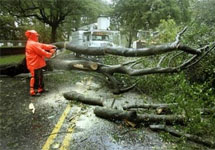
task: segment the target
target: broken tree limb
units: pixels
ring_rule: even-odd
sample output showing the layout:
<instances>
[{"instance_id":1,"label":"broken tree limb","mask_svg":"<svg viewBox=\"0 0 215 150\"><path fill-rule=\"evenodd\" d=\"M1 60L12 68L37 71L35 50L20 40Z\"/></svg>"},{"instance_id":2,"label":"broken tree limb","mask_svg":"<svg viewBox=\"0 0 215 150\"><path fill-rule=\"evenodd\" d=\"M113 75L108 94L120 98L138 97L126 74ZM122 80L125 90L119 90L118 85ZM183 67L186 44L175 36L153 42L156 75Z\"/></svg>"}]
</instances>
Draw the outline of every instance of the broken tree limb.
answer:
<instances>
[{"instance_id":1,"label":"broken tree limb","mask_svg":"<svg viewBox=\"0 0 215 150\"><path fill-rule=\"evenodd\" d=\"M158 109L156 110L162 109L162 111L169 112L170 110L171 112L170 107L179 105L177 103L173 103L171 104L141 104L129 105L123 106L123 108L124 110L137 109L141 108L146 109ZM211 108L205 108L201 109L201 107L199 110L202 115L208 115L215 114L215 107Z\"/></svg>"},{"instance_id":2,"label":"broken tree limb","mask_svg":"<svg viewBox=\"0 0 215 150\"><path fill-rule=\"evenodd\" d=\"M141 115L136 113L136 111L128 111L118 110L110 108L96 107L94 110L94 112L96 116L110 120L122 120L126 119L126 120L137 123L146 123L148 124L158 122L165 122L169 124L177 123L181 124L185 124L185 119L183 116L175 115L159 115L145 114Z\"/></svg>"},{"instance_id":3,"label":"broken tree limb","mask_svg":"<svg viewBox=\"0 0 215 150\"><path fill-rule=\"evenodd\" d=\"M175 103L171 103L173 104L143 104L137 105L139 104L134 105L130 105L124 106L123 107L124 110L137 109L141 108L146 109L156 109L157 114L168 114L172 113L170 108L173 106L178 105Z\"/></svg>"},{"instance_id":4,"label":"broken tree limb","mask_svg":"<svg viewBox=\"0 0 215 150\"><path fill-rule=\"evenodd\" d=\"M126 119L133 122L137 122L136 121L137 116L136 111L124 111L110 108L96 107L94 110L95 115L102 118L109 120L122 120Z\"/></svg>"},{"instance_id":5,"label":"broken tree limb","mask_svg":"<svg viewBox=\"0 0 215 150\"><path fill-rule=\"evenodd\" d=\"M175 67L164 67L140 68L132 68L128 65L123 64L115 65L100 65L98 68L97 72L104 73L112 75L115 73L126 74L132 76L138 76L152 74L172 73L176 73L181 71L187 68L185 67L187 66L198 58L198 57L199 56L195 55L189 59L181 64Z\"/></svg>"},{"instance_id":6,"label":"broken tree limb","mask_svg":"<svg viewBox=\"0 0 215 150\"><path fill-rule=\"evenodd\" d=\"M96 105L103 106L103 103L101 99L97 98L87 97L82 94L78 93L74 91L70 91L72 92L68 92L63 94L64 98L66 98L68 100L72 100L81 102L85 104Z\"/></svg>"},{"instance_id":7,"label":"broken tree limb","mask_svg":"<svg viewBox=\"0 0 215 150\"><path fill-rule=\"evenodd\" d=\"M215 148L215 142L209 141L211 140L204 139L198 136L190 134L186 134L175 130L171 128L164 125L150 125L150 127L149 125L150 129L154 130L158 130L158 131L160 130L165 131L175 136L180 137L185 137L190 140L197 143L202 144L211 148Z\"/></svg>"},{"instance_id":8,"label":"broken tree limb","mask_svg":"<svg viewBox=\"0 0 215 150\"><path fill-rule=\"evenodd\" d=\"M181 115L160 115L148 114L144 114L142 115L138 115L138 118L139 122L153 122L151 123L158 122L164 122L168 124L172 124L177 123L175 124L180 124L184 125L185 123L185 117Z\"/></svg>"},{"instance_id":9,"label":"broken tree limb","mask_svg":"<svg viewBox=\"0 0 215 150\"><path fill-rule=\"evenodd\" d=\"M121 94L127 92L132 89L136 86L136 83L135 83L132 85L128 87L121 87L122 85L122 83L121 83L112 75L108 73L100 72L105 76L106 76L108 80L107 81L107 82L111 88L113 93L116 94Z\"/></svg>"}]
</instances>

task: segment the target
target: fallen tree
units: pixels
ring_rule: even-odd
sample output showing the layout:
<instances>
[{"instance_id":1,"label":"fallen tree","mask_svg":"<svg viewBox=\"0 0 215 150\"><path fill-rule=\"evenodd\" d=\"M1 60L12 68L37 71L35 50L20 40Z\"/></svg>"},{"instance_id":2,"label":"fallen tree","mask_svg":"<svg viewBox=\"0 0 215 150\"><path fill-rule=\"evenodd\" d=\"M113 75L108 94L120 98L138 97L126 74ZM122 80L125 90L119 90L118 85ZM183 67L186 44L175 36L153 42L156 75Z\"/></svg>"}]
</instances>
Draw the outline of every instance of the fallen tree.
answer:
<instances>
[{"instance_id":1,"label":"fallen tree","mask_svg":"<svg viewBox=\"0 0 215 150\"><path fill-rule=\"evenodd\" d=\"M122 82L117 80L114 75L117 74L122 74L130 76L142 76L152 74L177 73L194 65L198 62L211 51L215 48L215 44L207 45L203 47L197 48L193 48L186 45L181 44L180 41L181 35L185 32L187 28L185 28L179 33L178 33L174 42L165 44L158 45L137 49L121 47L87 47L74 45L70 43L66 42L60 42L54 43L57 47L62 49L64 48L78 54L79 57L74 58L74 54L71 58L62 59L62 57L56 57L48 61L48 67L55 69L60 69L71 70L76 69L86 71L90 71L100 73L105 76L105 80L110 86L114 93L118 94L129 90L135 87L136 83L129 85L123 85ZM123 63L113 65L109 65L89 58L84 57L85 55L100 56L108 55L112 55L128 57L134 57L136 60L121 62ZM143 57L150 56L156 56L162 56L156 58L158 60L156 65L148 67L141 64ZM188 54L183 61L181 61L174 66L173 67L172 63L178 56L184 54ZM9 68L1 68L1 74L10 75L7 70ZM163 63L168 60L169 63ZM15 76L18 72L12 75ZM17 69L19 67L13 66ZM171 56L168 55L172 52ZM23 71L19 71L20 74Z\"/></svg>"},{"instance_id":2,"label":"fallen tree","mask_svg":"<svg viewBox=\"0 0 215 150\"><path fill-rule=\"evenodd\" d=\"M66 60L62 62L58 59L57 64L62 63L67 66L70 69L79 69L87 71L91 71L101 73L106 77L107 81L111 86L113 93L119 94L133 88L137 84L130 85L126 87L119 81L115 78L114 74L123 74L131 76L141 76L151 74L172 73L176 73L188 68L197 63L205 56L215 48L215 44L209 45L196 49L180 43L180 38L182 34L186 31L185 27L181 32L177 34L176 39L174 42L161 45L156 45L149 47L137 49L130 48L114 47L97 47L99 48L91 47L86 47L74 45L70 43L64 42L59 42L54 44L60 48L64 48L80 55L82 54L95 56L114 55L128 57L134 57L138 59L121 63L122 64L110 65L104 64L104 63L91 60L81 57L77 60L73 61L74 60ZM160 57L156 66L147 68L147 67L141 65L142 57L149 56L161 55L162 54L168 54ZM173 67L172 65L173 60L183 54L187 54L187 59L180 63ZM166 60L170 52L174 52L173 56L170 57L168 65L164 64L165 58ZM89 68L86 64L93 62L96 69ZM79 66L87 66L82 68L73 66L76 63L81 65Z\"/></svg>"}]
</instances>

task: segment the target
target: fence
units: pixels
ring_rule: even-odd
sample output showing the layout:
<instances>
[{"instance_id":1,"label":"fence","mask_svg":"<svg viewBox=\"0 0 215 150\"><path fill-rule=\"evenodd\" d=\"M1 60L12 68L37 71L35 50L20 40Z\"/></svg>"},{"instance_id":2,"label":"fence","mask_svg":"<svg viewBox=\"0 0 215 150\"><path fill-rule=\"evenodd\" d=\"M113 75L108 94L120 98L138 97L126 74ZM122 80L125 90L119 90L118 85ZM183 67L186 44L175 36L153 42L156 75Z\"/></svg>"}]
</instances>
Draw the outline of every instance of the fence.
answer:
<instances>
[{"instance_id":1,"label":"fence","mask_svg":"<svg viewBox=\"0 0 215 150\"><path fill-rule=\"evenodd\" d=\"M26 41L20 40L0 40L0 56L11 55L19 54L23 54L25 53L25 49Z\"/></svg>"},{"instance_id":2,"label":"fence","mask_svg":"<svg viewBox=\"0 0 215 150\"><path fill-rule=\"evenodd\" d=\"M8 47L17 46L21 46L21 47L25 46L26 42L25 40L0 40L0 47Z\"/></svg>"}]
</instances>

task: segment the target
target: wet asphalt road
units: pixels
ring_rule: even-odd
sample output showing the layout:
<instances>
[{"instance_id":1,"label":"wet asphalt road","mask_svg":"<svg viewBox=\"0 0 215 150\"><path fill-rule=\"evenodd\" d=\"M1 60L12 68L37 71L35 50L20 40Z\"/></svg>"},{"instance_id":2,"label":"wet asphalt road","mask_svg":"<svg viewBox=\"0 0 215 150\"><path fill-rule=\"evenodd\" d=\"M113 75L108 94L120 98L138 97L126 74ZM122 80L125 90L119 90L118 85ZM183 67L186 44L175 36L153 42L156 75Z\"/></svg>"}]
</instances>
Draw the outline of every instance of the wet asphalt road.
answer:
<instances>
[{"instance_id":1,"label":"wet asphalt road","mask_svg":"<svg viewBox=\"0 0 215 150\"><path fill-rule=\"evenodd\" d=\"M13 78L7 77L0 77L0 86L1 84L0 96L0 150L82 150L136 150L167 149L167 144L155 133L146 129L136 129L128 127L122 123L115 123L96 117L93 112L94 106L89 106L74 102L68 102L62 95L63 92L67 92L73 90L89 96L94 96L103 98L106 106L111 105L114 96L89 80L88 77L82 77L83 81L77 78L78 82L74 80L74 73L67 78L63 75L55 79L53 76L51 81L49 76L45 75L46 86L50 91L39 97L31 97L28 95L29 87L29 77L25 75L21 75ZM115 106L124 103L124 98L118 96ZM56 84L55 81L64 79L68 80L63 84ZM124 95L128 99L135 100L135 95ZM29 108L29 104L33 105L35 109L34 113ZM94 90L89 86L94 85ZM73 81L69 79L73 77ZM125 103L129 103L127 100Z\"/></svg>"},{"instance_id":2,"label":"wet asphalt road","mask_svg":"<svg viewBox=\"0 0 215 150\"><path fill-rule=\"evenodd\" d=\"M35 98L30 97L28 93L29 91L29 78L25 76L26 77L17 77L12 78L8 77L1 77L0 80L1 87L0 94L0 150L40 150L45 141L47 137L42 135L50 133L54 125L56 124L57 120L66 106L66 102L56 102L59 109L56 109L56 106L41 104L41 102L45 96L45 94L39 98L35 97ZM35 108L35 113L32 113L32 110L29 109L29 105L31 102Z\"/></svg>"}]
</instances>

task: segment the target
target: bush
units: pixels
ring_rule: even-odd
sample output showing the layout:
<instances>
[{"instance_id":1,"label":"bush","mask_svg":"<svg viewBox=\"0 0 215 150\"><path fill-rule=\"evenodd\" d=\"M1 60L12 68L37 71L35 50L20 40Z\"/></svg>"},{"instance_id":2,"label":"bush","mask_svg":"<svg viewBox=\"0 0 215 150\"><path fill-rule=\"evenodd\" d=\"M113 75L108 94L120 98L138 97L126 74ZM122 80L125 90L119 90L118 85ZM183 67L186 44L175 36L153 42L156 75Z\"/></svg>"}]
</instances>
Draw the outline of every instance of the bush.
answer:
<instances>
[{"instance_id":1,"label":"bush","mask_svg":"<svg viewBox=\"0 0 215 150\"><path fill-rule=\"evenodd\" d=\"M186 133L195 134L201 136L215 137L215 128L213 127L215 123L215 118L214 114L203 116L202 112L205 108L210 109L215 109L215 97L214 92L215 92L214 88L210 86L209 82L200 83L202 84L196 83L190 83L186 78L183 72L179 74L169 75L154 75L146 76L142 78L138 86L143 91L148 95L150 95L156 100L162 103L177 103L177 106L171 108L173 113L183 115L186 117L187 123L185 130Z\"/></svg>"}]
</instances>

